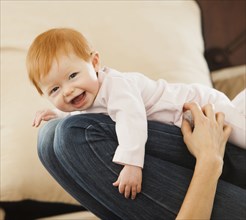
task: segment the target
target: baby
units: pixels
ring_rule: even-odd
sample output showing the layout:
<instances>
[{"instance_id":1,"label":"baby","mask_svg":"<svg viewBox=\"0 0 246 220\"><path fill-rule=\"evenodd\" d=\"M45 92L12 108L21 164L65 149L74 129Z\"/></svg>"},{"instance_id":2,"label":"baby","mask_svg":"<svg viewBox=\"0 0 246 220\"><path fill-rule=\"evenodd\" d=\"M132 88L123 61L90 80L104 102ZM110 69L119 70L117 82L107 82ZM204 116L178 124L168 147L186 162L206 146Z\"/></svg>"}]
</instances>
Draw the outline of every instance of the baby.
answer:
<instances>
[{"instance_id":1,"label":"baby","mask_svg":"<svg viewBox=\"0 0 246 220\"><path fill-rule=\"evenodd\" d=\"M139 73L121 73L113 69L105 67L101 69L99 53L95 51L82 34L72 29L62 28L48 30L37 37L32 44L28 52L27 59L27 68L30 79L40 94L45 96L58 110L53 110L49 109L38 111L33 122L33 126L38 127L42 121L47 121L54 118L63 117L73 112L94 113L101 113L109 115L116 124L116 129L118 141L118 146L112 161L124 166L117 180L113 183L126 198L131 197L133 200L141 190L142 174L142 169L144 165L145 145L147 138L147 120L153 120L175 125L180 127L183 116L183 105L187 102L196 102L201 106L209 103L213 104L216 112L224 112L226 122L230 124L233 130L229 140L235 144L245 149L246 147L245 132L245 109L243 99L245 95L245 89L237 98L237 107L222 93L214 89L196 84L191 85L175 83L171 84L162 79L154 81Z\"/></svg>"}]
</instances>

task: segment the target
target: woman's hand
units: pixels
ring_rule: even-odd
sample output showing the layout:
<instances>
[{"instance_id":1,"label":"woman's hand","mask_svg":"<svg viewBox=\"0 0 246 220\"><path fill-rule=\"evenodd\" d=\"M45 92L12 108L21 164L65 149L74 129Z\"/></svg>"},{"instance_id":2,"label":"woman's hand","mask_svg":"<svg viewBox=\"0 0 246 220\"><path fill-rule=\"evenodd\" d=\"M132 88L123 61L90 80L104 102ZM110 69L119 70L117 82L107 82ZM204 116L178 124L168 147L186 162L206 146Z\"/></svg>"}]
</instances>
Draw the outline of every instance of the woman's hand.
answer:
<instances>
[{"instance_id":1,"label":"woman's hand","mask_svg":"<svg viewBox=\"0 0 246 220\"><path fill-rule=\"evenodd\" d=\"M187 120L183 120L181 129L184 137L184 141L188 148L190 152L198 161L206 158L215 159L223 161L225 146L231 132L231 127L224 124L224 114L220 112L214 114L213 105L209 104L205 106L201 109L196 103L187 103L183 106L185 110L190 110L192 114L194 123L194 128L191 127Z\"/></svg>"},{"instance_id":2,"label":"woman's hand","mask_svg":"<svg viewBox=\"0 0 246 220\"><path fill-rule=\"evenodd\" d=\"M118 187L119 192L122 194L124 194L125 198L129 198L131 195L131 199L135 199L137 194L141 192L142 176L142 168L140 167L128 165L125 165L120 174L116 182L113 183L113 186Z\"/></svg>"},{"instance_id":3,"label":"woman's hand","mask_svg":"<svg viewBox=\"0 0 246 220\"><path fill-rule=\"evenodd\" d=\"M42 121L48 121L50 120L58 117L58 114L54 111L50 109L44 109L42 110L41 110L37 112L36 113L35 117L32 124L33 127L38 127Z\"/></svg>"},{"instance_id":4,"label":"woman's hand","mask_svg":"<svg viewBox=\"0 0 246 220\"><path fill-rule=\"evenodd\" d=\"M181 128L184 138L184 142L186 143L187 147L196 159L196 164L193 176L189 187L180 210L177 216L177 219L210 219L219 176L221 175L226 142L230 134L231 130L230 126L224 124L224 113L215 113L212 105L208 104L201 109L196 103L187 103L183 106L185 110L190 110L192 114L194 123L194 127L192 128L187 120L183 120Z\"/></svg>"}]
</instances>

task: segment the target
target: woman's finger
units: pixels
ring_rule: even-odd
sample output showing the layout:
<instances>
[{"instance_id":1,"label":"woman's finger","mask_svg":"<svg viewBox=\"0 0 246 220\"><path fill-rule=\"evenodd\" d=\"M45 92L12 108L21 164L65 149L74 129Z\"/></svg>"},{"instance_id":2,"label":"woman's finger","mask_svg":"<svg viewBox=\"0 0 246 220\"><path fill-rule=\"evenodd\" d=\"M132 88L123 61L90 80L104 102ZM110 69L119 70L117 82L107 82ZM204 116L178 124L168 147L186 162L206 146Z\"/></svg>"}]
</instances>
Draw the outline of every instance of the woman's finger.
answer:
<instances>
[{"instance_id":1,"label":"woman's finger","mask_svg":"<svg viewBox=\"0 0 246 220\"><path fill-rule=\"evenodd\" d=\"M214 122L216 121L216 119L214 109L214 105L212 104L208 104L206 105L202 108L202 110L203 112L205 116L206 116L211 120Z\"/></svg>"},{"instance_id":2,"label":"woman's finger","mask_svg":"<svg viewBox=\"0 0 246 220\"><path fill-rule=\"evenodd\" d=\"M225 138L226 140L224 141L227 141L231 133L232 129L233 128L229 125L224 125L223 130L224 130Z\"/></svg>"},{"instance_id":3,"label":"woman's finger","mask_svg":"<svg viewBox=\"0 0 246 220\"><path fill-rule=\"evenodd\" d=\"M223 128L224 124L224 121L225 117L224 113L220 112L219 112L215 114L216 120L219 125L219 126Z\"/></svg>"},{"instance_id":4,"label":"woman's finger","mask_svg":"<svg viewBox=\"0 0 246 220\"><path fill-rule=\"evenodd\" d=\"M181 129L183 136L188 135L190 135L192 133L192 129L189 122L185 119L184 118L181 125Z\"/></svg>"},{"instance_id":5,"label":"woman's finger","mask_svg":"<svg viewBox=\"0 0 246 220\"><path fill-rule=\"evenodd\" d=\"M204 115L202 111L201 112L201 108L197 103L193 102L191 103L185 103L183 107L184 107L185 110L190 110L192 114L194 122L202 118L204 118Z\"/></svg>"},{"instance_id":6,"label":"woman's finger","mask_svg":"<svg viewBox=\"0 0 246 220\"><path fill-rule=\"evenodd\" d=\"M232 129L229 125L225 125L224 123L222 130L223 128L223 140L222 144L223 142L221 149L220 147L221 153L221 155L224 155L225 151L225 149L226 143L231 133Z\"/></svg>"}]
</instances>

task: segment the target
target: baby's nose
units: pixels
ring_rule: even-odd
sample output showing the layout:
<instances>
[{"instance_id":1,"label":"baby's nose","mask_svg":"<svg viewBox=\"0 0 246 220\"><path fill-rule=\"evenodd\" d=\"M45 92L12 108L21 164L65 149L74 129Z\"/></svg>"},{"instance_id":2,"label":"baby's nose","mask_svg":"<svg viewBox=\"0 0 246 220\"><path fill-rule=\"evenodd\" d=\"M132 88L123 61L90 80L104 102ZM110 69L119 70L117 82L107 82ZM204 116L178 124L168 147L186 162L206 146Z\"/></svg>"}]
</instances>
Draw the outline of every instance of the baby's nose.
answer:
<instances>
[{"instance_id":1,"label":"baby's nose","mask_svg":"<svg viewBox=\"0 0 246 220\"><path fill-rule=\"evenodd\" d=\"M70 89L65 89L63 92L63 96L65 97L69 96L74 92L74 88L68 88Z\"/></svg>"}]
</instances>

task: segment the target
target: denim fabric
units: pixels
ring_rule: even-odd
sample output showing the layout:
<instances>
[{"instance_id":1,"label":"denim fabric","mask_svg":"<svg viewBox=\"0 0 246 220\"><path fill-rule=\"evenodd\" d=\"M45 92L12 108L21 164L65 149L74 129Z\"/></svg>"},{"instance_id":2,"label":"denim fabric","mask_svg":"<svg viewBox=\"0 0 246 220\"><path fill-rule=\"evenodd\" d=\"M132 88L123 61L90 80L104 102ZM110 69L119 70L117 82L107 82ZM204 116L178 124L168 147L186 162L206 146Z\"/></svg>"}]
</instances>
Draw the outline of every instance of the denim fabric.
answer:
<instances>
[{"instance_id":1,"label":"denim fabric","mask_svg":"<svg viewBox=\"0 0 246 220\"><path fill-rule=\"evenodd\" d=\"M125 199L112 184L117 178L123 166L111 162L118 143L115 131L115 123L107 116L100 114L83 114L73 116L60 120L53 120L47 123L40 129L38 141L38 151L40 159L46 168L61 186L66 190L86 208L102 219L142 219L150 220L167 219L175 219L180 208L192 177L195 160L189 153L184 143L180 129L174 126L167 125L156 122L148 122L148 140L146 145L145 162L143 172L142 190L135 200ZM212 219L242 219L246 218L246 197L245 182L246 170L245 163L246 155L245 151L228 144L226 152L224 171L218 186L212 215Z\"/></svg>"}]
</instances>

